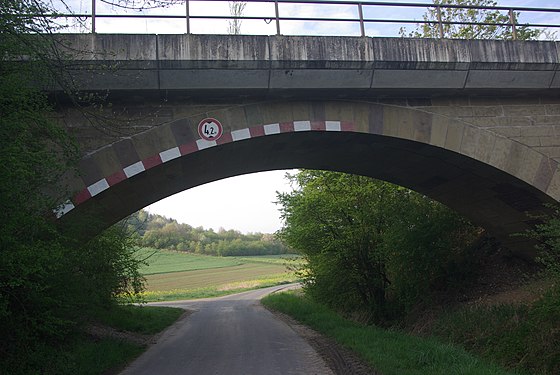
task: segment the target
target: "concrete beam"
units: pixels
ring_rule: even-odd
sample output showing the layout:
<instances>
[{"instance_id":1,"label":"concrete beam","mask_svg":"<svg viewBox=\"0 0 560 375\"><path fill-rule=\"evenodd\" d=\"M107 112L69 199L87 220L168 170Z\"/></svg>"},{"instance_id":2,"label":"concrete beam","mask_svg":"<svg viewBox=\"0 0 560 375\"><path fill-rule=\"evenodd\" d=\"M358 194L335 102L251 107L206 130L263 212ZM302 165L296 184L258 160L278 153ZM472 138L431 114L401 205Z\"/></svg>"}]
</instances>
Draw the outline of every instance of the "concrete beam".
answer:
<instances>
[{"instance_id":1,"label":"concrete beam","mask_svg":"<svg viewBox=\"0 0 560 375\"><path fill-rule=\"evenodd\" d=\"M557 42L530 41L445 40L425 39L340 37L205 35L68 34L59 36L68 47L68 59L76 66L72 73L83 91L109 90L114 93L125 92L185 93L189 95L202 95L206 92L245 90L245 95L262 95L262 89L269 95L281 94L288 90L313 90L324 95L336 96L344 89L344 96L364 97L375 93L395 93L417 90L425 95L440 93L470 94L478 90L488 94L507 91L516 94L557 94L560 84L556 72L560 67L560 54Z\"/></svg>"}]
</instances>

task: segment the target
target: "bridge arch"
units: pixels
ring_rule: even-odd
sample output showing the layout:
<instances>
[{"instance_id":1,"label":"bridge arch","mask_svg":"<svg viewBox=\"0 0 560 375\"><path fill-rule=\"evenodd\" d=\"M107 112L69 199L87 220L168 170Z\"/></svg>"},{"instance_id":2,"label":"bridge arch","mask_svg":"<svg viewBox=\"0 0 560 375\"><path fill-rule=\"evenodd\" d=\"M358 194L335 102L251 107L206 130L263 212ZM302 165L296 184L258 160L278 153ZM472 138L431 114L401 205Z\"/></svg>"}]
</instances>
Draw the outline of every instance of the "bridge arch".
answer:
<instances>
[{"instance_id":1,"label":"bridge arch","mask_svg":"<svg viewBox=\"0 0 560 375\"><path fill-rule=\"evenodd\" d=\"M144 132L116 141L89 153L80 163L80 177L73 179L70 185L77 193L57 212L63 222L74 222L91 214L100 221L99 230L154 202L186 189L226 177L267 170L301 168L334 170L374 177L411 188L445 204L485 227L507 245L515 247L515 240L510 235L525 229L528 224L527 212L540 212L543 202L552 202L560 199L556 161L524 144L459 117L451 110L444 113L435 113L424 107L412 107L396 103L375 103L364 101L308 101L296 100L253 103L233 105L194 115L178 115L170 121ZM200 139L196 129L199 121L207 117L219 119L224 127L224 134L219 140L211 142ZM222 199L233 199L225 190Z\"/></svg>"}]
</instances>

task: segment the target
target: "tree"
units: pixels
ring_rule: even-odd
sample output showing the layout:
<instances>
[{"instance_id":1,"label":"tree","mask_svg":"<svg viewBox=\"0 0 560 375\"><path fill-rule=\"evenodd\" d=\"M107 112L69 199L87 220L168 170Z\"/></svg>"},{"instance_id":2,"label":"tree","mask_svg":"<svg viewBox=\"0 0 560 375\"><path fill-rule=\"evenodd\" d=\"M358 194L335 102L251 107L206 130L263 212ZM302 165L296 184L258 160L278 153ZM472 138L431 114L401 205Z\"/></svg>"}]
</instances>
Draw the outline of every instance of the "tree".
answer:
<instances>
[{"instance_id":1,"label":"tree","mask_svg":"<svg viewBox=\"0 0 560 375\"><path fill-rule=\"evenodd\" d=\"M65 175L73 170L79 153L76 144L56 120L48 98L40 89L54 80L61 84L64 71L57 63L60 56L59 43L53 34L60 26L50 19L39 15L56 12L43 2L36 0L3 0L0 5L0 208L0 328L0 373L42 373L41 369L27 368L32 365L35 349L46 343L53 344L65 338L68 332L89 316L92 310L115 303L115 295L123 293L136 293L141 289L142 280L138 272L138 263L131 255L131 248L122 226L114 227L89 242L60 232L53 213L62 199L72 193L60 187Z\"/></svg>"},{"instance_id":2,"label":"tree","mask_svg":"<svg viewBox=\"0 0 560 375\"><path fill-rule=\"evenodd\" d=\"M246 2L233 0L235 1L229 1L228 3L231 16L236 17L241 17L247 4ZM228 21L228 33L236 35L241 33L241 26L242 20L237 18Z\"/></svg>"},{"instance_id":3,"label":"tree","mask_svg":"<svg viewBox=\"0 0 560 375\"><path fill-rule=\"evenodd\" d=\"M459 216L443 206L419 194L398 186L366 177L325 171L309 171L305 170L289 177L294 187L293 192L277 194L284 224L278 236L290 246L300 252L308 262L300 271L306 293L321 302L342 310L366 310L374 321L381 322L394 316L395 310L405 307L416 301L438 283L445 283L451 278L467 244L477 237L476 229Z\"/></svg>"},{"instance_id":4,"label":"tree","mask_svg":"<svg viewBox=\"0 0 560 375\"><path fill-rule=\"evenodd\" d=\"M490 8L497 6L497 1L493 0L434 0L434 7L430 8L423 16L424 21L433 21L418 25L417 29L407 34L405 29L401 28L400 32L401 36L424 38L477 39L513 39L512 27L506 25L510 23L510 15ZM519 24L516 28L516 38L522 40L537 39L542 32ZM442 30L437 22L438 18L439 11L442 23ZM451 7L444 7L444 5L451 5L464 6L467 8ZM515 12L514 17L518 18L519 14Z\"/></svg>"},{"instance_id":5,"label":"tree","mask_svg":"<svg viewBox=\"0 0 560 375\"><path fill-rule=\"evenodd\" d=\"M389 184L363 177L322 171L302 171L290 178L292 183L296 183L300 187L291 192L278 195L284 225L279 234L281 239L304 255L307 261L307 265L303 273L305 290L315 298L332 306L340 307L344 304L369 309L378 321L384 314L386 295L390 282L387 276L387 257L382 245L382 235L390 226L394 216L389 214L397 209L402 191L392 188Z\"/></svg>"}]
</instances>

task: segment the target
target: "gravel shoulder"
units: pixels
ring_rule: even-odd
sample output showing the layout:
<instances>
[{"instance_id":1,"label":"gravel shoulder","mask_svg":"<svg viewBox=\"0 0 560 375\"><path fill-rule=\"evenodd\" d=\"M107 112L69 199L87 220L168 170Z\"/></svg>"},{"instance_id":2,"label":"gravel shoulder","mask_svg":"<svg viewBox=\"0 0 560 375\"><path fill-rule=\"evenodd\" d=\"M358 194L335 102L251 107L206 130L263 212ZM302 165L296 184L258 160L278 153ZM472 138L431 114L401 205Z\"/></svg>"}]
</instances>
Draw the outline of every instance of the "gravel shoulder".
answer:
<instances>
[{"instance_id":1,"label":"gravel shoulder","mask_svg":"<svg viewBox=\"0 0 560 375\"><path fill-rule=\"evenodd\" d=\"M323 335L300 323L291 317L283 313L271 309L267 309L280 320L287 324L291 328L301 337L306 340L323 359L335 375L382 375L369 366L354 353L338 344L332 339Z\"/></svg>"}]
</instances>

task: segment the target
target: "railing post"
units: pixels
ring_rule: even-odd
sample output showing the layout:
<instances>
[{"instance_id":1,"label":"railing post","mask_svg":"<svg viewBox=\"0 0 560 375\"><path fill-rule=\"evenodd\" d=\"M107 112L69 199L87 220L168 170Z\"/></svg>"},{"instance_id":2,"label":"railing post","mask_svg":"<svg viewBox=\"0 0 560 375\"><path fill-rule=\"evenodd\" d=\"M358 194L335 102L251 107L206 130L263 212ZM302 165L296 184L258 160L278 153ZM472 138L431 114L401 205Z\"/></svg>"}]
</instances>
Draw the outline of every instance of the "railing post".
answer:
<instances>
[{"instance_id":1,"label":"railing post","mask_svg":"<svg viewBox=\"0 0 560 375\"><path fill-rule=\"evenodd\" d=\"M96 0L92 0L91 13L91 33L95 33L96 31Z\"/></svg>"},{"instance_id":2,"label":"railing post","mask_svg":"<svg viewBox=\"0 0 560 375\"><path fill-rule=\"evenodd\" d=\"M362 5L361 1L358 5L359 16L360 24L361 36L364 37L365 37L365 29L363 13Z\"/></svg>"},{"instance_id":3,"label":"railing post","mask_svg":"<svg viewBox=\"0 0 560 375\"><path fill-rule=\"evenodd\" d=\"M439 35L440 39L443 39L444 37L444 33L442 20L441 7L439 6L437 6L437 19L438 23Z\"/></svg>"},{"instance_id":4,"label":"railing post","mask_svg":"<svg viewBox=\"0 0 560 375\"><path fill-rule=\"evenodd\" d=\"M277 31L276 35L280 35L280 28L279 11L278 0L275 0L275 13L276 27L276 31Z\"/></svg>"},{"instance_id":5,"label":"railing post","mask_svg":"<svg viewBox=\"0 0 560 375\"><path fill-rule=\"evenodd\" d=\"M516 40L517 38L516 23L514 10L510 8L509 12L509 16L512 29L512 36L513 40Z\"/></svg>"},{"instance_id":6,"label":"railing post","mask_svg":"<svg viewBox=\"0 0 560 375\"><path fill-rule=\"evenodd\" d=\"M189 34L190 34L190 15L189 4L189 0L186 0L185 3L186 27L186 33Z\"/></svg>"}]
</instances>

